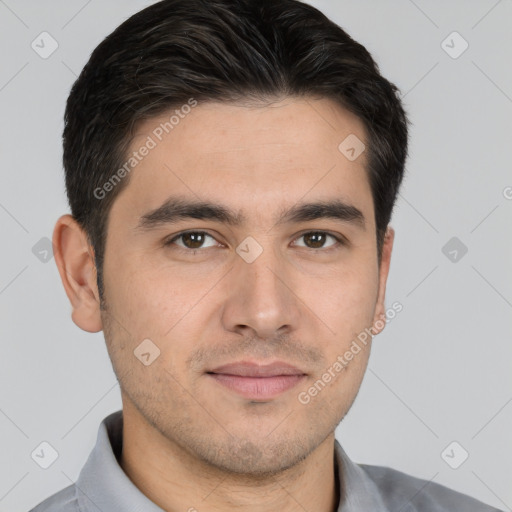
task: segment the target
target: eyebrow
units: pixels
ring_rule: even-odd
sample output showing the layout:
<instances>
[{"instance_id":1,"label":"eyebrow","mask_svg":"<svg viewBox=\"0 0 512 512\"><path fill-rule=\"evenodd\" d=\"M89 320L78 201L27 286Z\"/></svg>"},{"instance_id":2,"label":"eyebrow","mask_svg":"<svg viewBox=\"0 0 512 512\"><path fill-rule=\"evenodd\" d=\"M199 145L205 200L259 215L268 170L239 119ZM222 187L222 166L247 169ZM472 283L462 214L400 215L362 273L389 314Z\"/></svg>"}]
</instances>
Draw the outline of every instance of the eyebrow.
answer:
<instances>
[{"instance_id":1,"label":"eyebrow","mask_svg":"<svg viewBox=\"0 0 512 512\"><path fill-rule=\"evenodd\" d=\"M185 219L193 219L214 221L237 227L244 225L248 220L241 212L237 212L221 204L207 201L203 201L170 196L161 206L144 214L140 218L135 230L145 232L163 226L176 223ZM364 230L365 226L365 218L361 210L352 205L346 203L339 199L320 201L308 203L299 203L287 209L282 209L275 221L275 225L298 223L322 219L334 219L346 223L350 223Z\"/></svg>"}]
</instances>

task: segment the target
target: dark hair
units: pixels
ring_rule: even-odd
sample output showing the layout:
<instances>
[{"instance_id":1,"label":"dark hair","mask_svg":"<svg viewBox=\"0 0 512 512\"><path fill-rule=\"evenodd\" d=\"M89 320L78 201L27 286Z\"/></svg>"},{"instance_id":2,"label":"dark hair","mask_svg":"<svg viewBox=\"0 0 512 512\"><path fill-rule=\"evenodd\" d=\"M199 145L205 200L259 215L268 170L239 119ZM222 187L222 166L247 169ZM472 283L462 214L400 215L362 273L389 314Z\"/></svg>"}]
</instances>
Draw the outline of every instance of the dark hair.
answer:
<instances>
[{"instance_id":1,"label":"dark hair","mask_svg":"<svg viewBox=\"0 0 512 512\"><path fill-rule=\"evenodd\" d=\"M289 96L313 96L331 99L363 120L367 136L367 169L374 203L378 254L380 260L384 237L403 176L408 144L408 120L399 98L397 87L381 76L378 67L366 49L314 7L295 0L163 0L131 16L97 46L72 88L66 106L63 139L63 159L67 193L72 215L85 232L94 252L100 298L103 293L102 271L109 213L114 200L129 182L129 174L102 198L96 193L126 161L128 148L138 122L161 114L190 100L232 102L247 100L264 101Z\"/></svg>"}]
</instances>

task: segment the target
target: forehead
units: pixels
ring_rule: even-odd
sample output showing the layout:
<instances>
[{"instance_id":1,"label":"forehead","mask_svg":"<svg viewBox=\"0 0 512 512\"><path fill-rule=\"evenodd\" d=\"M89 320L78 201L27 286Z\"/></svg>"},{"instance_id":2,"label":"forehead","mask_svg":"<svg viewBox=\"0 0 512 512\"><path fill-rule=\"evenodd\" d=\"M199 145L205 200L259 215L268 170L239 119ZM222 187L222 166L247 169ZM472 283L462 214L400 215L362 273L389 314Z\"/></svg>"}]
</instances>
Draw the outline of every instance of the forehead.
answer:
<instances>
[{"instance_id":1,"label":"forehead","mask_svg":"<svg viewBox=\"0 0 512 512\"><path fill-rule=\"evenodd\" d=\"M136 152L140 156L131 172L128 186L114 203L129 203L131 211L139 216L163 203L168 196L177 194L197 199L207 198L228 204L238 211L250 211L259 216L300 200L339 197L349 200L356 195L364 203L371 195L366 173L366 149L356 160L350 160L339 146L350 136L367 145L365 129L361 119L330 100L308 98L302 99L288 98L268 106L248 106L239 104L205 103L189 108L175 109L141 123L130 145L129 156ZM149 147L144 156L140 157L143 146Z\"/></svg>"}]
</instances>

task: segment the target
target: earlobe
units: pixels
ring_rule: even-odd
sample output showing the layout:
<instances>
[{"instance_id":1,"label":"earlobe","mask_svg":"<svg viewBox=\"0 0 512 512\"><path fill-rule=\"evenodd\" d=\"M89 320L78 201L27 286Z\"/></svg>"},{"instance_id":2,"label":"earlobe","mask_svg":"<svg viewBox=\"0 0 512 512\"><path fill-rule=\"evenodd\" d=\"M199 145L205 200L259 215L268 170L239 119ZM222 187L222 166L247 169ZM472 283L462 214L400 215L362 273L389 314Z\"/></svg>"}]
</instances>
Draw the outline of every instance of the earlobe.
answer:
<instances>
[{"instance_id":1,"label":"earlobe","mask_svg":"<svg viewBox=\"0 0 512 512\"><path fill-rule=\"evenodd\" d=\"M385 300L385 295L387 279L389 272L390 264L395 232L391 226L388 226L386 232L382 249L382 254L379 271L379 288L377 302L372 327L372 331L374 335L379 334L384 328L386 323Z\"/></svg>"},{"instance_id":2,"label":"earlobe","mask_svg":"<svg viewBox=\"0 0 512 512\"><path fill-rule=\"evenodd\" d=\"M65 214L58 219L53 232L54 257L64 288L72 307L72 320L80 328L88 332L98 332L102 330L99 296L96 281L96 271L93 252L88 242L84 231L71 215Z\"/></svg>"}]
</instances>

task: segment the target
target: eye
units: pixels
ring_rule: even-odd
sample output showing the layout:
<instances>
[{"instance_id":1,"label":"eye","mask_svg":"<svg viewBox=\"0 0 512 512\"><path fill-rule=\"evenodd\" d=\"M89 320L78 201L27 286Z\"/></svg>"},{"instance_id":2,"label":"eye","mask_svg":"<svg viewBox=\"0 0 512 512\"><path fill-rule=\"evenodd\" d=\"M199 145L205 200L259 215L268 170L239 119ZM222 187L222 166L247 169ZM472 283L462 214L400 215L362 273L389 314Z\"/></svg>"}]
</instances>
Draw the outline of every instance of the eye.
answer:
<instances>
[{"instance_id":1,"label":"eye","mask_svg":"<svg viewBox=\"0 0 512 512\"><path fill-rule=\"evenodd\" d=\"M313 249L324 248L325 240L329 238L333 239L335 242L327 247L326 251L335 248L339 245L343 245L343 240L339 237L333 235L329 233L322 231L311 231L302 234L297 238L299 239L303 238L307 242L305 247Z\"/></svg>"},{"instance_id":2,"label":"eye","mask_svg":"<svg viewBox=\"0 0 512 512\"><path fill-rule=\"evenodd\" d=\"M187 232L183 232L177 235L168 241L163 244L166 246L174 244L177 240L182 239L183 241L183 245L178 244L177 243L178 247L183 247L190 250L201 249L204 243L205 237L215 240L212 236L205 232L201 231L189 231Z\"/></svg>"}]
</instances>

